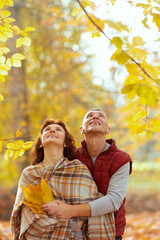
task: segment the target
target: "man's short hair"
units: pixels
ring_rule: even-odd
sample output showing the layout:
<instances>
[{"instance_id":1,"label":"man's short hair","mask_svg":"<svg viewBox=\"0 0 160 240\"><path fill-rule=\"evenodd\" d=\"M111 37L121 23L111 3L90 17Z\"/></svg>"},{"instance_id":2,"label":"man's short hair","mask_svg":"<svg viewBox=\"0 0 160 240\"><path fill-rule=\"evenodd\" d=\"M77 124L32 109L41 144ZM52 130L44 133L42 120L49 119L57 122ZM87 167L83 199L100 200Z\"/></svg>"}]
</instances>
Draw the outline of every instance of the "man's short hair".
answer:
<instances>
[{"instance_id":1,"label":"man's short hair","mask_svg":"<svg viewBox=\"0 0 160 240\"><path fill-rule=\"evenodd\" d=\"M102 109L96 108L92 108L88 110L85 115L83 119L82 124L83 125L84 120L88 112L93 111L100 111L104 113L106 117L108 123L108 120L106 114Z\"/></svg>"}]
</instances>

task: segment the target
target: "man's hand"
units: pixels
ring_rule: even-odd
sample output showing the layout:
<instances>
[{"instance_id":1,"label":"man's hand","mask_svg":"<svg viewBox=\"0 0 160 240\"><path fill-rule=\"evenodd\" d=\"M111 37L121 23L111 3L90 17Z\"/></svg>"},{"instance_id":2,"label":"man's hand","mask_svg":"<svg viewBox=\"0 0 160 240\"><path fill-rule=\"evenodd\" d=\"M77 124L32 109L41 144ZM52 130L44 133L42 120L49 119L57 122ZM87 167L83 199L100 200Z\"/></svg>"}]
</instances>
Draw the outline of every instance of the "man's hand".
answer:
<instances>
[{"instance_id":1,"label":"man's hand","mask_svg":"<svg viewBox=\"0 0 160 240\"><path fill-rule=\"evenodd\" d=\"M57 219L64 220L68 220L73 217L72 214L72 207L74 206L70 205L69 205L61 201L57 200L53 200L52 202L48 202L42 205L41 208L48 213L48 215L52 217L56 217Z\"/></svg>"}]
</instances>

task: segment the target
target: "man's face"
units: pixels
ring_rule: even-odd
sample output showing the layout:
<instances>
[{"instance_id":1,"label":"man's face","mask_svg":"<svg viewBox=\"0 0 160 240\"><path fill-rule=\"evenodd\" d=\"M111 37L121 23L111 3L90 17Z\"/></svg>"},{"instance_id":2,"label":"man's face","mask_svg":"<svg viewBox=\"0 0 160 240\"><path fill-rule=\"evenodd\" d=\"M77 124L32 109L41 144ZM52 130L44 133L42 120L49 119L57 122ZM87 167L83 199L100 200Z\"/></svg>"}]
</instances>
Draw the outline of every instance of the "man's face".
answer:
<instances>
[{"instance_id":1,"label":"man's face","mask_svg":"<svg viewBox=\"0 0 160 240\"><path fill-rule=\"evenodd\" d=\"M100 110L92 110L88 112L87 113L83 119L83 123L80 129L82 134L83 132L86 136L89 133L97 133L108 134L110 130L110 126L109 128L107 118L104 112Z\"/></svg>"}]
</instances>

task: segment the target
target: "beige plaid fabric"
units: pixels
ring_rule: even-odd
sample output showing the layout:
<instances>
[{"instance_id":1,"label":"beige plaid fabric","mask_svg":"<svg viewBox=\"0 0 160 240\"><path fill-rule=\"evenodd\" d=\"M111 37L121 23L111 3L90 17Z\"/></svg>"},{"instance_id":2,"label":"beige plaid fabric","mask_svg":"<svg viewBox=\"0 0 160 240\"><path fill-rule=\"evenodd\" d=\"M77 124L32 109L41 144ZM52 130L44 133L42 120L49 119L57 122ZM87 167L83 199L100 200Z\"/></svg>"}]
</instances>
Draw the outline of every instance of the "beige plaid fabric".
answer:
<instances>
[{"instance_id":1,"label":"beige plaid fabric","mask_svg":"<svg viewBox=\"0 0 160 240\"><path fill-rule=\"evenodd\" d=\"M61 221L50 217L46 214L36 214L31 212L30 208L26 207L22 202L24 200L24 196L22 190L20 186L26 187L28 183L34 185L40 184L41 179L44 178L47 182L48 186L52 189L54 198L65 202L69 204L79 204L88 202L96 199L102 195L98 191L96 185L93 180L87 167L78 160L69 161L63 158L54 165L45 165L42 163L35 165L30 166L23 170L19 183L16 199L13 209L11 219L11 230L13 235L13 239L21 239L38 240L51 239L60 240L77 239L74 231L73 230L73 223L74 219L67 221ZM98 240L102 239L113 240L115 239L115 226L113 214L111 213L98 217L88 217L88 225L87 238L90 240Z\"/></svg>"}]
</instances>

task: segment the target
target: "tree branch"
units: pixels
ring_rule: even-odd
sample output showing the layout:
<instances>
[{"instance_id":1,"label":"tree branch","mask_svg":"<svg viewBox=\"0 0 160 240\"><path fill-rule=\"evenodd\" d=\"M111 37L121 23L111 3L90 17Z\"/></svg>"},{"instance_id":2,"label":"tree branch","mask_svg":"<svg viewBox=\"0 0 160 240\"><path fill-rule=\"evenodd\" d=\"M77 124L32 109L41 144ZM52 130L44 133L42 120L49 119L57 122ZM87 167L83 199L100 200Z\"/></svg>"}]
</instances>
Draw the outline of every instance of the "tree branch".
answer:
<instances>
[{"instance_id":1,"label":"tree branch","mask_svg":"<svg viewBox=\"0 0 160 240\"><path fill-rule=\"evenodd\" d=\"M110 42L111 40L104 32L94 21L89 15L79 0L76 0L84 12L88 18L95 26Z\"/></svg>"},{"instance_id":2,"label":"tree branch","mask_svg":"<svg viewBox=\"0 0 160 240\"><path fill-rule=\"evenodd\" d=\"M79 0L76 0L84 12L88 18L101 33L110 41L112 40L105 34L105 33L94 21L89 15L85 9L82 4ZM145 71L145 69L139 64L141 63L139 63L129 55L126 51L123 50L121 50L127 54L131 61L135 63L144 73L147 77L153 80L157 80L153 78Z\"/></svg>"}]
</instances>

